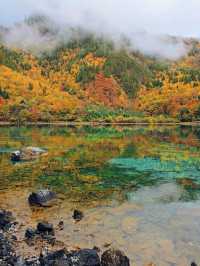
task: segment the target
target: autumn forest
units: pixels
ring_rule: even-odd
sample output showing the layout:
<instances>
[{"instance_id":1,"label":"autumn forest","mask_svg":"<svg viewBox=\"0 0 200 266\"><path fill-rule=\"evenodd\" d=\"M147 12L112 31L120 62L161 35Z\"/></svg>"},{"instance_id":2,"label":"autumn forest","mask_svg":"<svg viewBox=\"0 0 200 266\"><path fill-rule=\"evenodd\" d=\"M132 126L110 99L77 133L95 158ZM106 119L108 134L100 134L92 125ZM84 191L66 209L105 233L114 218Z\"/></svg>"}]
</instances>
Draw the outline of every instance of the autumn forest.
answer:
<instances>
[{"instance_id":1,"label":"autumn forest","mask_svg":"<svg viewBox=\"0 0 200 266\"><path fill-rule=\"evenodd\" d=\"M21 122L44 122L67 121L130 122L188 122L200 120L200 41L193 39L183 39L187 49L187 54L177 60L170 60L144 55L139 52L128 49L128 40L124 39L120 47L116 47L112 40L89 33L82 34L81 29L71 29L74 33L72 38L67 42L60 42L53 50L40 53L35 53L7 45L1 40L0 45L0 121ZM27 23L32 24L38 23L43 34L53 34L47 26L42 17L28 19ZM1 29L1 33L9 29Z\"/></svg>"}]
</instances>

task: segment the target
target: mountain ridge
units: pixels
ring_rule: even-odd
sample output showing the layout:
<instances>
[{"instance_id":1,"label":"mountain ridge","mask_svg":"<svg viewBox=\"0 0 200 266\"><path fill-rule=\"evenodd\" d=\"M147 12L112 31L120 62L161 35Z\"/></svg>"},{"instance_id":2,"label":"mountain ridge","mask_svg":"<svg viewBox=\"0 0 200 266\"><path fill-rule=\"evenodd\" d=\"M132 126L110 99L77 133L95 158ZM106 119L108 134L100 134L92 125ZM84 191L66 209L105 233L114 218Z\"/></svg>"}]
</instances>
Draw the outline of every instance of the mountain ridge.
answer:
<instances>
[{"instance_id":1,"label":"mountain ridge","mask_svg":"<svg viewBox=\"0 0 200 266\"><path fill-rule=\"evenodd\" d=\"M193 39L183 39L188 48L188 54L175 61L146 56L137 51L132 51L124 45L116 48L114 42L96 36L90 33L81 33L79 28L79 35L66 42L62 42L51 51L47 51L38 55L21 49L11 48L1 40L0 49L0 121L7 121L83 121L87 120L110 121L130 121L151 120L157 116L162 121L191 121L200 120L200 41ZM45 36L56 32L49 29L40 17L36 22L33 18L28 20L28 24L35 25L39 20L41 33Z\"/></svg>"}]
</instances>

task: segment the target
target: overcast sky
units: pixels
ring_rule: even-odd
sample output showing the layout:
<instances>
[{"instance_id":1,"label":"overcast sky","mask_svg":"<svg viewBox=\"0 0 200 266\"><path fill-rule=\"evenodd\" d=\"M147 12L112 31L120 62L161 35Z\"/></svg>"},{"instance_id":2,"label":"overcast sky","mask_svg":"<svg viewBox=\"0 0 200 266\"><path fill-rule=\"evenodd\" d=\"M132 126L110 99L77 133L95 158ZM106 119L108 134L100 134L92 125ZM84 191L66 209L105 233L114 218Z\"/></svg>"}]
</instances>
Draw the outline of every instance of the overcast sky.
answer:
<instances>
[{"instance_id":1,"label":"overcast sky","mask_svg":"<svg viewBox=\"0 0 200 266\"><path fill-rule=\"evenodd\" d=\"M191 36L200 37L200 0L0 0L0 7L1 13L0 20L0 24L8 25L21 20L26 16L38 12L46 13L58 21L70 23L73 25L87 25L92 28L93 27L116 29L120 30L121 32L140 31L144 30L150 33L167 34L183 36Z\"/></svg>"}]
</instances>

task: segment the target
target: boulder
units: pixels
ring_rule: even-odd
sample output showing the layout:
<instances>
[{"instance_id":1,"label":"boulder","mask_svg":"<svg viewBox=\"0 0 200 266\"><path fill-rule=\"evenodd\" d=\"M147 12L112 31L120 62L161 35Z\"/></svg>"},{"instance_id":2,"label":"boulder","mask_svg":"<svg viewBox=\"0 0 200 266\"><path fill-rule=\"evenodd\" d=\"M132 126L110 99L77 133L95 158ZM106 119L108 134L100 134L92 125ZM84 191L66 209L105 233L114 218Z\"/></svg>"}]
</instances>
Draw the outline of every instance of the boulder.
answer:
<instances>
[{"instance_id":1,"label":"boulder","mask_svg":"<svg viewBox=\"0 0 200 266\"><path fill-rule=\"evenodd\" d=\"M53 192L47 189L43 190L40 190L36 192L32 192L29 196L28 200L30 205L34 205L46 207L44 206L50 206L52 202L56 197L56 193Z\"/></svg>"},{"instance_id":2,"label":"boulder","mask_svg":"<svg viewBox=\"0 0 200 266\"><path fill-rule=\"evenodd\" d=\"M48 235L54 236L55 232L54 234L54 229L52 224L45 222L42 222L38 223L37 227L37 231L39 234Z\"/></svg>"},{"instance_id":3,"label":"boulder","mask_svg":"<svg viewBox=\"0 0 200 266\"><path fill-rule=\"evenodd\" d=\"M11 153L11 160L14 162L24 161L28 161L33 160L37 158L43 154L46 154L47 152L47 151L38 147L26 147L19 150L15 151Z\"/></svg>"},{"instance_id":4,"label":"boulder","mask_svg":"<svg viewBox=\"0 0 200 266\"><path fill-rule=\"evenodd\" d=\"M49 253L48 255L44 256L42 256L41 254L40 259L41 266L50 266L59 265L66 266L64 265L70 266L70 265L67 260L68 260L67 255L66 257L66 253L64 249L61 250Z\"/></svg>"},{"instance_id":5,"label":"boulder","mask_svg":"<svg viewBox=\"0 0 200 266\"><path fill-rule=\"evenodd\" d=\"M41 257L40 260L42 266L52 266L56 265L69 266L100 266L100 259L96 251L92 249L83 249L78 251L68 252L67 253L64 249L59 251L53 252L49 254L45 257Z\"/></svg>"},{"instance_id":6,"label":"boulder","mask_svg":"<svg viewBox=\"0 0 200 266\"><path fill-rule=\"evenodd\" d=\"M14 218L12 215L12 213L8 211L4 210L0 210L0 229L3 230L8 230L12 225L15 219Z\"/></svg>"},{"instance_id":7,"label":"boulder","mask_svg":"<svg viewBox=\"0 0 200 266\"><path fill-rule=\"evenodd\" d=\"M124 253L119 250L111 249L110 249L106 251L102 254L101 261L101 265L104 266L130 266L130 263L128 258Z\"/></svg>"},{"instance_id":8,"label":"boulder","mask_svg":"<svg viewBox=\"0 0 200 266\"><path fill-rule=\"evenodd\" d=\"M82 214L84 213L79 210L74 210L73 216L72 216L76 222L78 222L83 219L84 215Z\"/></svg>"}]
</instances>

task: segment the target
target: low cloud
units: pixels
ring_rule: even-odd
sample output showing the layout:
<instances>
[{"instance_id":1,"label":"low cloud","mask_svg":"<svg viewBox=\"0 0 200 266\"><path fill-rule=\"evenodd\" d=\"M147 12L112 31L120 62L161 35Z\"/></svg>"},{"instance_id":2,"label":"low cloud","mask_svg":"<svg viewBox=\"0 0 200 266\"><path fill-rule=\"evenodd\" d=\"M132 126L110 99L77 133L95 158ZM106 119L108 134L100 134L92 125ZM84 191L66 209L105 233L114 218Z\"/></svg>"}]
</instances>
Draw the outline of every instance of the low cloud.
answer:
<instances>
[{"instance_id":1,"label":"low cloud","mask_svg":"<svg viewBox=\"0 0 200 266\"><path fill-rule=\"evenodd\" d=\"M92 1L86 0L82 1L78 0L71 0L67 1L61 0L57 1L53 0L41 0L35 8L35 1L13 0L11 1L20 3L16 9L16 19L19 20L19 14L21 11L21 21L30 15L38 12L48 17L46 27L50 31L42 32L40 24L28 24L27 21L11 25L7 32L3 34L4 41L8 46L21 48L25 50L32 51L38 53L45 51L50 51L56 47L61 41L69 41L73 34L69 29L79 27L83 29L87 32L91 32L98 36L103 36L113 40L118 48L124 36L129 40L129 49L138 50L145 54L164 58L177 59L182 56L187 52L188 48L185 44L182 37L173 38L169 36L178 34L183 35L189 35L189 31L187 26L187 32L181 32L175 22L176 14L180 21L183 17L179 9L182 2L182 9L186 9L184 5L185 0L173 0L163 0L162 2L157 0L134 0L136 1L126 0L122 1L118 0L96 0ZM196 0L191 0L190 5L197 5ZM195 11L193 19L197 19ZM171 12L172 18L169 17L169 12ZM183 29L185 24L182 22ZM6 10L6 3L4 7Z\"/></svg>"}]
</instances>

